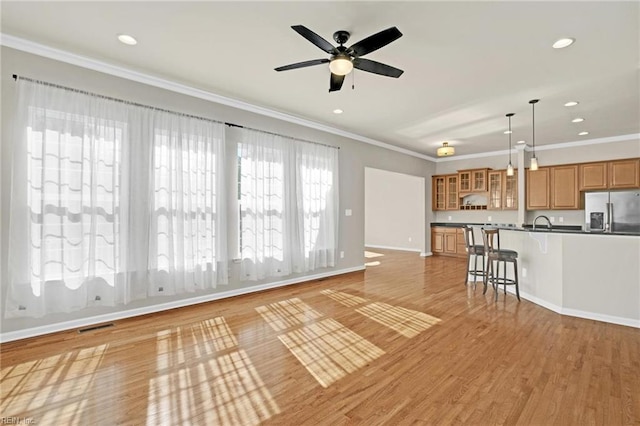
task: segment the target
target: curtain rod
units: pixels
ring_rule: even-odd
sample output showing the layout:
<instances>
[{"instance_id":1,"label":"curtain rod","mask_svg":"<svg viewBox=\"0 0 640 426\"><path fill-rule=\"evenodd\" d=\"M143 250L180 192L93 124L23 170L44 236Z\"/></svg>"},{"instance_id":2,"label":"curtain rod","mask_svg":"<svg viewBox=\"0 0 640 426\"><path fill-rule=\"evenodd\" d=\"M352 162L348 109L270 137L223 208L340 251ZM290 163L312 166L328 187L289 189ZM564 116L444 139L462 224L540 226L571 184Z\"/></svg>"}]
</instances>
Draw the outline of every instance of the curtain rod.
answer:
<instances>
[{"instance_id":1,"label":"curtain rod","mask_svg":"<svg viewBox=\"0 0 640 426\"><path fill-rule=\"evenodd\" d=\"M318 142L301 139L289 136L236 124L228 122L224 122L208 118L179 112L147 105L103 95L52 83L34 79L13 74L12 76L15 81L19 79L48 86L79 93L129 105L160 111L195 119L217 123L226 125L230 127L245 129L298 141L319 145L335 149L341 149L338 147Z\"/></svg>"}]
</instances>

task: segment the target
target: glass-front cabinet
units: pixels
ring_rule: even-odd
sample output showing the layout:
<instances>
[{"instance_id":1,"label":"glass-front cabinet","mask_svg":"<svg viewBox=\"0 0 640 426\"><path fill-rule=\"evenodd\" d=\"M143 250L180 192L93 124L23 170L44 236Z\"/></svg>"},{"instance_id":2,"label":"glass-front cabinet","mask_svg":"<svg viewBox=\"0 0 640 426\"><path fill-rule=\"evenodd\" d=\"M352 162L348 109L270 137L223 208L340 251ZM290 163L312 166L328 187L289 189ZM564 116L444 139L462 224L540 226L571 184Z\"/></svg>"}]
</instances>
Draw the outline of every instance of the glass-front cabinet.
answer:
<instances>
[{"instance_id":1,"label":"glass-front cabinet","mask_svg":"<svg viewBox=\"0 0 640 426\"><path fill-rule=\"evenodd\" d=\"M446 198L445 194L446 186L446 180L445 176L434 176L432 182L433 182L432 193L432 210L446 210Z\"/></svg>"},{"instance_id":2,"label":"glass-front cabinet","mask_svg":"<svg viewBox=\"0 0 640 426\"><path fill-rule=\"evenodd\" d=\"M467 170L468 171L459 171L458 174L458 191L460 194L465 193L467 193L471 191L471 171Z\"/></svg>"},{"instance_id":3,"label":"glass-front cabinet","mask_svg":"<svg viewBox=\"0 0 640 426\"><path fill-rule=\"evenodd\" d=\"M446 177L446 183L447 187L446 194L446 210L457 210L459 205L458 188L458 175L451 175Z\"/></svg>"},{"instance_id":4,"label":"glass-front cabinet","mask_svg":"<svg viewBox=\"0 0 640 426\"><path fill-rule=\"evenodd\" d=\"M514 170L514 176L507 176L505 170L503 180L504 180L503 189L503 209L508 210L518 210L518 174L517 170Z\"/></svg>"},{"instance_id":5,"label":"glass-front cabinet","mask_svg":"<svg viewBox=\"0 0 640 426\"><path fill-rule=\"evenodd\" d=\"M488 173L488 209L502 209L503 205L502 201L503 199L503 190L502 186L503 178L503 171L492 171Z\"/></svg>"}]
</instances>

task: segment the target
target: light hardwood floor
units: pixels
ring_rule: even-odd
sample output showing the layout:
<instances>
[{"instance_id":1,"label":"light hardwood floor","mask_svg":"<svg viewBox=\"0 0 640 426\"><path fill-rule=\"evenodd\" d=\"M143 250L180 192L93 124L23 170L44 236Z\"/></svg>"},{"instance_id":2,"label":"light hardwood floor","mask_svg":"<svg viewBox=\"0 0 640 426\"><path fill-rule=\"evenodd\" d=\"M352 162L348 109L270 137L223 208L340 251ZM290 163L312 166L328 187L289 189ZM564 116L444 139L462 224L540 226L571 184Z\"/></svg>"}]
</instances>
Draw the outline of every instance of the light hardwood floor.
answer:
<instances>
[{"instance_id":1,"label":"light hardwood floor","mask_svg":"<svg viewBox=\"0 0 640 426\"><path fill-rule=\"evenodd\" d=\"M317 425L356 424L454 424L607 425L640 424L640 330L559 315L525 300L519 303L513 295L501 296L496 304L491 290L483 297L481 287L463 286L465 259L423 258L414 253L371 250L383 256L366 258L371 264L366 271L116 322L114 327L82 334L72 331L1 345L1 417L46 424L128 424L132 425L227 424Z\"/></svg>"}]
</instances>

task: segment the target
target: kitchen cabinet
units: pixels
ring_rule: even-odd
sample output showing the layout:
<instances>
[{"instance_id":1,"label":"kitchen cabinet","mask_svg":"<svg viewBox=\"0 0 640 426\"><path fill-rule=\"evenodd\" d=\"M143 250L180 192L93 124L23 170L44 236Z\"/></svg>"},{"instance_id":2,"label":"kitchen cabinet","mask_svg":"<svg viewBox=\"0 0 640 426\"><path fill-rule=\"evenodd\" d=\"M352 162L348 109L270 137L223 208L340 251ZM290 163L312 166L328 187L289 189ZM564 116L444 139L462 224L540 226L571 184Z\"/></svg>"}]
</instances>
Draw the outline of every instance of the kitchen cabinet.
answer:
<instances>
[{"instance_id":1,"label":"kitchen cabinet","mask_svg":"<svg viewBox=\"0 0 640 426\"><path fill-rule=\"evenodd\" d=\"M550 209L549 185L550 179L550 169L542 167L535 171L527 169L526 174L526 210L546 210Z\"/></svg>"},{"instance_id":2,"label":"kitchen cabinet","mask_svg":"<svg viewBox=\"0 0 640 426\"><path fill-rule=\"evenodd\" d=\"M518 202L517 170L514 170L514 176L506 176L506 170L493 170L488 172L488 209L497 210L517 210Z\"/></svg>"},{"instance_id":3,"label":"kitchen cabinet","mask_svg":"<svg viewBox=\"0 0 640 426\"><path fill-rule=\"evenodd\" d=\"M503 175L502 171L492 171L488 173L488 209L499 210L503 208Z\"/></svg>"},{"instance_id":4,"label":"kitchen cabinet","mask_svg":"<svg viewBox=\"0 0 640 426\"><path fill-rule=\"evenodd\" d=\"M459 206L458 181L458 174L453 175L433 176L432 179L432 210L436 211L453 210L458 210Z\"/></svg>"},{"instance_id":5,"label":"kitchen cabinet","mask_svg":"<svg viewBox=\"0 0 640 426\"><path fill-rule=\"evenodd\" d=\"M640 187L640 159L631 159L627 160L610 161L608 169L609 177L608 183L610 189L635 188Z\"/></svg>"},{"instance_id":6,"label":"kitchen cabinet","mask_svg":"<svg viewBox=\"0 0 640 426\"><path fill-rule=\"evenodd\" d=\"M487 192L487 174L490 169L486 168L481 169L463 170L458 171L458 183L459 181L458 189L460 194L472 192Z\"/></svg>"},{"instance_id":7,"label":"kitchen cabinet","mask_svg":"<svg viewBox=\"0 0 640 426\"><path fill-rule=\"evenodd\" d=\"M432 210L437 211L446 209L446 176L432 176Z\"/></svg>"},{"instance_id":8,"label":"kitchen cabinet","mask_svg":"<svg viewBox=\"0 0 640 426\"><path fill-rule=\"evenodd\" d=\"M458 175L451 175L446 177L446 191L445 195L446 203L446 210L458 210L459 206L458 185Z\"/></svg>"},{"instance_id":9,"label":"kitchen cabinet","mask_svg":"<svg viewBox=\"0 0 640 426\"><path fill-rule=\"evenodd\" d=\"M462 228L450 227L431 227L431 239L432 243L431 250L434 255L440 255L460 257L466 257L466 247L464 241L464 237Z\"/></svg>"},{"instance_id":10,"label":"kitchen cabinet","mask_svg":"<svg viewBox=\"0 0 640 426\"><path fill-rule=\"evenodd\" d=\"M507 176L504 170L503 179L502 204L504 210L518 210L518 171L514 170L514 176Z\"/></svg>"},{"instance_id":11,"label":"kitchen cabinet","mask_svg":"<svg viewBox=\"0 0 640 426\"><path fill-rule=\"evenodd\" d=\"M488 169L479 169L477 170L472 170L471 175L471 187L472 192L487 192L487 179Z\"/></svg>"},{"instance_id":12,"label":"kitchen cabinet","mask_svg":"<svg viewBox=\"0 0 640 426\"><path fill-rule=\"evenodd\" d=\"M599 190L608 188L608 162L597 162L595 163L587 163L579 165L579 187L580 191Z\"/></svg>"},{"instance_id":13,"label":"kitchen cabinet","mask_svg":"<svg viewBox=\"0 0 640 426\"><path fill-rule=\"evenodd\" d=\"M459 171L458 174L458 179L459 185L458 187L459 193L466 193L471 192L471 171L469 170L465 170L463 171Z\"/></svg>"},{"instance_id":14,"label":"kitchen cabinet","mask_svg":"<svg viewBox=\"0 0 640 426\"><path fill-rule=\"evenodd\" d=\"M550 209L568 210L580 208L580 199L578 185L578 165L566 165L562 166L550 167Z\"/></svg>"}]
</instances>

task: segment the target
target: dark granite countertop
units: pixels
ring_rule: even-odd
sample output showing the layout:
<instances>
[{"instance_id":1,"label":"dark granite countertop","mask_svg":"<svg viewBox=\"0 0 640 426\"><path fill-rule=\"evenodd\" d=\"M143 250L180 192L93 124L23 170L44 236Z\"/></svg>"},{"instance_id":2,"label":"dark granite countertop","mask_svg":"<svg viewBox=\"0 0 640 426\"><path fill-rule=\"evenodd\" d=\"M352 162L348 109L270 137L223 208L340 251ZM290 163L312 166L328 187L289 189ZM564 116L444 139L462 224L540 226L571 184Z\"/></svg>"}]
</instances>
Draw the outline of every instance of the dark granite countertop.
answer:
<instances>
[{"instance_id":1,"label":"dark granite countertop","mask_svg":"<svg viewBox=\"0 0 640 426\"><path fill-rule=\"evenodd\" d=\"M542 233L555 233L578 234L595 235L618 236L640 236L640 233L634 232L619 232L613 233L593 232L585 231L580 225L560 225L554 226L550 229L545 227L539 227L534 230L531 225L517 226L513 224L489 223L471 223L449 222L432 222L430 227L452 227L457 228L465 226L482 226L514 231L520 231Z\"/></svg>"}]
</instances>

